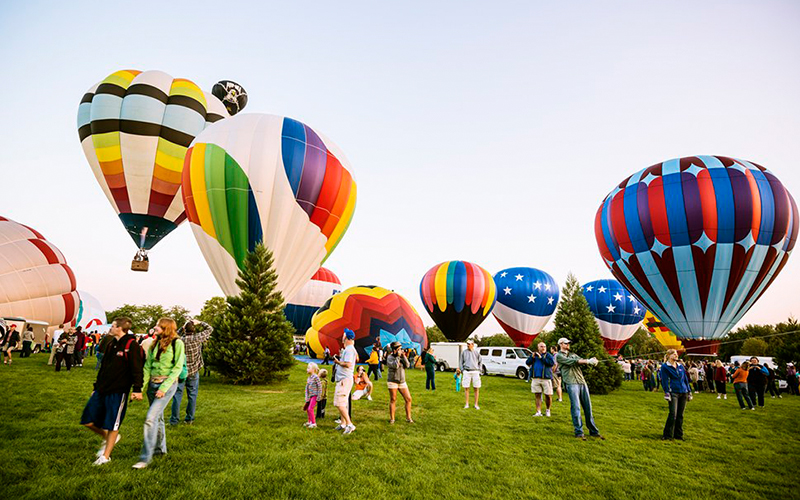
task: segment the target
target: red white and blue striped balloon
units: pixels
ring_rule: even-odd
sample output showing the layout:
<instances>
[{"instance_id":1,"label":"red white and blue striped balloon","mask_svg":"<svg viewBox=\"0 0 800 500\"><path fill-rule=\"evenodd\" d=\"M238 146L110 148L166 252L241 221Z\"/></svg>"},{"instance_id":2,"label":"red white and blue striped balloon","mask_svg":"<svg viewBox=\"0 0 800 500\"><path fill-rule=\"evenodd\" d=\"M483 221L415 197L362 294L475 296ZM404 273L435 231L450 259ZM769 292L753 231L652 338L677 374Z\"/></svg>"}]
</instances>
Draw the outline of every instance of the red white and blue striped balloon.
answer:
<instances>
[{"instance_id":1,"label":"red white and blue striped balloon","mask_svg":"<svg viewBox=\"0 0 800 500\"><path fill-rule=\"evenodd\" d=\"M559 289L558 285L551 275L538 269L527 267L515 267L502 270L494 275L494 279L497 289L497 301L492 311L495 318L512 340L520 347L529 347L535 338L543 329L556 309L559 299Z\"/></svg>"},{"instance_id":2,"label":"red white and blue striped balloon","mask_svg":"<svg viewBox=\"0 0 800 500\"><path fill-rule=\"evenodd\" d=\"M601 256L615 277L681 339L715 339L727 334L765 291L784 267L797 239L798 227L798 209L793 197L773 173L761 166L751 162L718 156L700 156L674 159L657 164L633 174L607 195L596 214L595 232Z\"/></svg>"},{"instance_id":3,"label":"red white and blue striped balloon","mask_svg":"<svg viewBox=\"0 0 800 500\"><path fill-rule=\"evenodd\" d=\"M610 279L601 279L584 284L581 289L594 316L602 337L606 351L613 356L617 354L638 329L646 314L646 309L623 285L616 280Z\"/></svg>"},{"instance_id":4,"label":"red white and blue striped balloon","mask_svg":"<svg viewBox=\"0 0 800 500\"><path fill-rule=\"evenodd\" d=\"M305 285L289 300L284 309L285 316L294 325L297 335L305 335L311 324L311 320L315 312L329 299L334 295L342 291L342 286L338 277L331 271L322 266Z\"/></svg>"}]
</instances>

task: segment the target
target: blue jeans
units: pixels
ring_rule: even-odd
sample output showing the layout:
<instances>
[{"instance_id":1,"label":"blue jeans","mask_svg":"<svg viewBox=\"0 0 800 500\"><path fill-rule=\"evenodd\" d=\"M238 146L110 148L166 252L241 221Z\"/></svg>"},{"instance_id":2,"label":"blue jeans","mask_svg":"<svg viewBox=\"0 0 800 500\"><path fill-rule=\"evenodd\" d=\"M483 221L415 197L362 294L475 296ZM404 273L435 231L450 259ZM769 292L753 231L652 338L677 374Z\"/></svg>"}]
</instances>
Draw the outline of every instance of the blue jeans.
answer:
<instances>
[{"instance_id":1,"label":"blue jeans","mask_svg":"<svg viewBox=\"0 0 800 500\"><path fill-rule=\"evenodd\" d=\"M147 389L147 396L150 404L144 424L144 437L142 449L140 455L140 461L148 463L152 460L153 454L157 449L162 455L167 453L165 426L164 421L164 411L175 393L177 387L177 383L172 385L166 392L163 398L156 398L156 394L161 384L150 382Z\"/></svg>"},{"instance_id":2,"label":"blue jeans","mask_svg":"<svg viewBox=\"0 0 800 500\"><path fill-rule=\"evenodd\" d=\"M180 420L180 407L184 389L186 390L187 398L186 415L185 422L193 422L195 416L195 412L197 397L199 386L199 372L196 373L188 376L184 382L176 384L177 386L176 392L172 400L172 407L171 411L170 424L177 424Z\"/></svg>"},{"instance_id":3,"label":"blue jeans","mask_svg":"<svg viewBox=\"0 0 800 500\"><path fill-rule=\"evenodd\" d=\"M564 387L569 396L571 415L574 428L575 436L584 436L583 425L581 418L581 406L583 410L586 419L586 425L591 436L598 436L600 433L595 424L593 419L591 403L588 387L583 384L565 384Z\"/></svg>"}]
</instances>

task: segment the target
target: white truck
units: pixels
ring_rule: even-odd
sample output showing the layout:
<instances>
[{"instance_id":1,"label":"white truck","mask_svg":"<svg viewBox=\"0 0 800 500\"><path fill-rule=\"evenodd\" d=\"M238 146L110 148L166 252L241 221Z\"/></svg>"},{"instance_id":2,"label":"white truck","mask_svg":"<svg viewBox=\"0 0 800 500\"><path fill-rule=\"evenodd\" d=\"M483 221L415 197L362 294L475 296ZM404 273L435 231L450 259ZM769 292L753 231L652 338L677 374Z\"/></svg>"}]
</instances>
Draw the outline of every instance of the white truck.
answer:
<instances>
[{"instance_id":1,"label":"white truck","mask_svg":"<svg viewBox=\"0 0 800 500\"><path fill-rule=\"evenodd\" d=\"M437 363L436 367L438 371L454 371L458 368L461 354L461 353L468 348L466 343L447 342L435 342L430 344L430 348L433 350Z\"/></svg>"}]
</instances>

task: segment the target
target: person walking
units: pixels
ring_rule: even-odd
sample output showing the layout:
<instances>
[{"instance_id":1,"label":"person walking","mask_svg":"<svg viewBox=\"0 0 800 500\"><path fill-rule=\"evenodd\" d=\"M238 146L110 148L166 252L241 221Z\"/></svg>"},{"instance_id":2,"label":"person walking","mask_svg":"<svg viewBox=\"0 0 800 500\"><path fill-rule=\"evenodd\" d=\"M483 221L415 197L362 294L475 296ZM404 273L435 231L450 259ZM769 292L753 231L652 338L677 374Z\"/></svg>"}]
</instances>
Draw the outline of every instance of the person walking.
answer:
<instances>
[{"instance_id":1,"label":"person walking","mask_svg":"<svg viewBox=\"0 0 800 500\"><path fill-rule=\"evenodd\" d=\"M132 323L128 317L118 317L112 322L110 332L106 335L112 338L106 345L106 360L98 372L93 391L84 409L80 423L102 438L102 445L98 451L94 466L109 463L115 444L120 440L119 429L125 416L128 400L128 393L132 390L130 398L135 401L142 399L144 355L133 334L130 330Z\"/></svg>"},{"instance_id":2,"label":"person walking","mask_svg":"<svg viewBox=\"0 0 800 500\"><path fill-rule=\"evenodd\" d=\"M759 362L758 357L751 357L749 361L750 365L747 379L749 396L754 406L757 403L760 408L764 408L764 397L767 380L767 375L766 371Z\"/></svg>"},{"instance_id":3,"label":"person walking","mask_svg":"<svg viewBox=\"0 0 800 500\"><path fill-rule=\"evenodd\" d=\"M34 334L32 326L28 326L26 330L22 336L22 352L20 356L21 358L24 357L26 358L31 356L32 350L32 346L34 339Z\"/></svg>"},{"instance_id":4,"label":"person walking","mask_svg":"<svg viewBox=\"0 0 800 500\"><path fill-rule=\"evenodd\" d=\"M4 364L11 365L13 360L12 359L12 352L16 347L20 340L20 336L18 331L16 329L16 325L12 324L9 328L5 335L3 343Z\"/></svg>"},{"instance_id":5,"label":"person walking","mask_svg":"<svg viewBox=\"0 0 800 500\"><path fill-rule=\"evenodd\" d=\"M479 353L475 349L475 344L473 339L467 339L467 350L461 352L459 364L459 368L463 376L462 385L464 387L466 396L464 410L469 408L470 387L474 389L474 408L480 411L479 402L479 396L481 385L481 373L482 359Z\"/></svg>"},{"instance_id":6,"label":"person walking","mask_svg":"<svg viewBox=\"0 0 800 500\"><path fill-rule=\"evenodd\" d=\"M160 318L154 330L156 336L145 355L143 374L144 385L147 389L147 395L150 405L144 423L144 438L139 461L132 467L136 469L142 469L148 466L157 450L162 455L167 454L166 432L164 422L164 411L176 392L177 384L186 360L184 342L178 338L177 323L172 318Z\"/></svg>"},{"instance_id":7,"label":"person walking","mask_svg":"<svg viewBox=\"0 0 800 500\"><path fill-rule=\"evenodd\" d=\"M662 437L663 441L675 439L684 440L683 423L685 409L687 402L692 400L692 392L688 374L683 364L678 362L678 352L674 349L669 349L666 354L665 360L660 369L660 380L664 393L664 397L668 402L668 415Z\"/></svg>"},{"instance_id":8,"label":"person walking","mask_svg":"<svg viewBox=\"0 0 800 500\"><path fill-rule=\"evenodd\" d=\"M400 342L391 342L391 353L387 359L387 386L390 395L389 410L390 419L389 423L394 425L395 419L396 402L398 391L402 396L405 403L405 412L407 422L412 423L411 410L412 400L405 377L405 369L409 368L411 364L406 354L403 350Z\"/></svg>"},{"instance_id":9,"label":"person walking","mask_svg":"<svg viewBox=\"0 0 800 500\"><path fill-rule=\"evenodd\" d=\"M316 363L308 363L307 370L308 377L306 382L304 410L307 412L308 421L302 425L307 428L317 428L315 413L318 400L321 395L321 383L318 375L319 369Z\"/></svg>"},{"instance_id":10,"label":"person walking","mask_svg":"<svg viewBox=\"0 0 800 500\"><path fill-rule=\"evenodd\" d=\"M750 398L747 385L749 365L749 361L745 361L733 374L733 380L735 393L741 409L745 411L745 401L747 404L747 409L751 410L755 410L751 399Z\"/></svg>"},{"instance_id":11,"label":"person walking","mask_svg":"<svg viewBox=\"0 0 800 500\"><path fill-rule=\"evenodd\" d=\"M345 435L353 432L356 428L352 421L349 413L348 404L354 381L353 377L353 373L357 358L357 352L354 346L355 333L350 328L345 328L342 337L342 342L344 346L340 359L333 358L333 362L336 366L334 377L335 385L334 405L338 410L340 414L340 423L335 430L342 430Z\"/></svg>"},{"instance_id":12,"label":"person walking","mask_svg":"<svg viewBox=\"0 0 800 500\"><path fill-rule=\"evenodd\" d=\"M175 394L173 397L170 420L170 425L177 425L180 420L180 409L184 388L187 396L186 414L184 420L185 424L192 425L195 419L195 414L200 378L200 370L204 365L202 354L203 344L208 341L213 332L213 327L206 323L196 319L188 320L179 333L183 333L180 337L183 342L185 351L187 371L185 381L178 381Z\"/></svg>"},{"instance_id":13,"label":"person walking","mask_svg":"<svg viewBox=\"0 0 800 500\"><path fill-rule=\"evenodd\" d=\"M322 365L326 365L330 364L331 358L330 351L328 347L325 347L324 351L324 355Z\"/></svg>"},{"instance_id":14,"label":"person walking","mask_svg":"<svg viewBox=\"0 0 800 500\"><path fill-rule=\"evenodd\" d=\"M603 440L604 438L595 424L593 417L589 390L582 372L580 366L585 364L594 365L598 362L596 358L584 359L570 351L571 340L563 337L558 342L560 350L555 359L561 369L563 383L570 400L570 407L575 437L585 441L586 437L583 430L583 423L581 419L581 407L583 411L590 436Z\"/></svg>"},{"instance_id":15,"label":"person walking","mask_svg":"<svg viewBox=\"0 0 800 500\"><path fill-rule=\"evenodd\" d=\"M547 351L547 347L544 342L540 342L537 346L537 351L532 354L526 361L526 365L530 367L531 379L531 391L535 396L535 402L536 412L533 417L541 417L542 402L543 394L546 404L546 417L551 417L551 407L553 390L552 387L552 368L555 362L551 354Z\"/></svg>"},{"instance_id":16,"label":"person walking","mask_svg":"<svg viewBox=\"0 0 800 500\"><path fill-rule=\"evenodd\" d=\"M423 351L422 357L422 362L425 368L426 376L426 390L436 390L435 382L436 360L434 353L434 349L430 347Z\"/></svg>"},{"instance_id":17,"label":"person walking","mask_svg":"<svg viewBox=\"0 0 800 500\"><path fill-rule=\"evenodd\" d=\"M551 346L550 353L554 360L554 365L552 369L552 383L555 393L557 396L557 402L563 402L562 384L561 373L560 368L556 360L557 352L558 352L555 346Z\"/></svg>"},{"instance_id":18,"label":"person walking","mask_svg":"<svg viewBox=\"0 0 800 500\"><path fill-rule=\"evenodd\" d=\"M717 399L720 399L722 396L726 401L727 397L726 389L727 379L727 371L724 367L721 360L717 359L715 363L714 370L714 382L717 394Z\"/></svg>"}]
</instances>

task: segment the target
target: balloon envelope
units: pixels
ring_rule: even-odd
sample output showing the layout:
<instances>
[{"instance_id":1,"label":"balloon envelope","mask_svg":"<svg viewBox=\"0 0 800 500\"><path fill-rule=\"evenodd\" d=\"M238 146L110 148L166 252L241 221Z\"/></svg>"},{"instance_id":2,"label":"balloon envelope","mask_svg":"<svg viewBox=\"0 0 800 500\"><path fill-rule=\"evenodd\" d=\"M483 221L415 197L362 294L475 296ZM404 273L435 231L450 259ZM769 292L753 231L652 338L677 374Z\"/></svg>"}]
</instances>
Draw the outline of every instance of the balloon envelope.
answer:
<instances>
[{"instance_id":1,"label":"balloon envelope","mask_svg":"<svg viewBox=\"0 0 800 500\"><path fill-rule=\"evenodd\" d=\"M80 298L79 306L75 322L76 326L81 326L84 332L89 332L93 327L106 324L107 320L105 310L97 298L85 291L78 290L79 300Z\"/></svg>"},{"instance_id":2,"label":"balloon envelope","mask_svg":"<svg viewBox=\"0 0 800 500\"><path fill-rule=\"evenodd\" d=\"M674 349L680 352L684 351L684 348L680 340L656 317L649 311L647 310L643 323L650 333L667 349Z\"/></svg>"},{"instance_id":3,"label":"balloon envelope","mask_svg":"<svg viewBox=\"0 0 800 500\"><path fill-rule=\"evenodd\" d=\"M329 299L313 316L311 326L306 334L306 342L309 346L312 357L321 354L326 346L334 355L343 347L341 340L345 328L349 328L355 332L355 345L360 362L365 362L371 353L375 342L379 337L382 348L395 340L400 342L404 348L415 349L419 355L422 349L427 346L427 335L421 319L414 308L405 298L398 294L377 286L355 286L347 289Z\"/></svg>"},{"instance_id":4,"label":"balloon envelope","mask_svg":"<svg viewBox=\"0 0 800 500\"><path fill-rule=\"evenodd\" d=\"M87 92L81 101L77 119L79 136L86 157L100 186L123 224L139 248L149 250L186 218L180 192L181 174L187 149L191 142L208 124L228 116L223 105L189 80L173 77L160 71L121 70L110 75Z\"/></svg>"},{"instance_id":5,"label":"balloon envelope","mask_svg":"<svg viewBox=\"0 0 800 500\"><path fill-rule=\"evenodd\" d=\"M755 163L719 156L700 156L669 160L639 171L625 180L606 197L595 217L595 234L603 260L617 279L636 296L681 339L714 339L726 335L764 292L783 268L796 242L798 229L798 210L793 198L773 173Z\"/></svg>"},{"instance_id":6,"label":"balloon envelope","mask_svg":"<svg viewBox=\"0 0 800 500\"><path fill-rule=\"evenodd\" d=\"M615 280L605 279L587 283L582 286L582 292L588 303L598 325L607 352L612 355L616 355L623 346L637 330L646 313L646 309L622 284Z\"/></svg>"},{"instance_id":7,"label":"balloon envelope","mask_svg":"<svg viewBox=\"0 0 800 500\"><path fill-rule=\"evenodd\" d=\"M243 87L237 83L229 80L223 80L216 83L212 88L212 94L224 105L226 110L231 116L235 115L243 109L247 105L248 99L247 93Z\"/></svg>"},{"instance_id":8,"label":"balloon envelope","mask_svg":"<svg viewBox=\"0 0 800 500\"><path fill-rule=\"evenodd\" d=\"M465 340L484 320L494 307L496 299L496 285L491 275L478 265L464 261L450 261L436 265L425 274L420 285L420 293L423 304L435 323L449 340L460 342Z\"/></svg>"},{"instance_id":9,"label":"balloon envelope","mask_svg":"<svg viewBox=\"0 0 800 500\"><path fill-rule=\"evenodd\" d=\"M526 267L516 267L503 270L494 275L494 279L497 290L497 300L492 313L501 326L516 344L521 347L528 347L545 326L556 309L559 298L559 288L552 276L545 272L534 268Z\"/></svg>"},{"instance_id":10,"label":"balloon envelope","mask_svg":"<svg viewBox=\"0 0 800 500\"><path fill-rule=\"evenodd\" d=\"M62 253L34 229L0 216L0 316L15 317L46 322L51 325L66 324L72 322L76 315L79 298L76 289L76 280Z\"/></svg>"},{"instance_id":11,"label":"balloon envelope","mask_svg":"<svg viewBox=\"0 0 800 500\"><path fill-rule=\"evenodd\" d=\"M211 126L198 136L187 153L182 183L184 202L191 227L205 258L224 293L229 296L239 293L235 280L246 255L262 242L273 252L274 266L278 276L278 288L285 297L292 297L313 275L334 249L346 231L354 212L356 200L356 187L346 158L332 142L298 121L278 116L258 114L240 114Z\"/></svg>"},{"instance_id":12,"label":"balloon envelope","mask_svg":"<svg viewBox=\"0 0 800 500\"><path fill-rule=\"evenodd\" d=\"M284 309L284 314L294 327L297 335L304 335L311 325L311 320L315 312L332 296L342 291L341 283L338 277L331 271L323 267L316 272L309 282L304 285L296 295L289 300Z\"/></svg>"}]
</instances>

